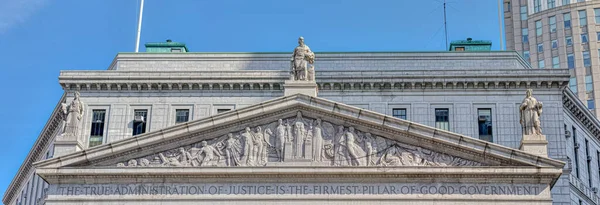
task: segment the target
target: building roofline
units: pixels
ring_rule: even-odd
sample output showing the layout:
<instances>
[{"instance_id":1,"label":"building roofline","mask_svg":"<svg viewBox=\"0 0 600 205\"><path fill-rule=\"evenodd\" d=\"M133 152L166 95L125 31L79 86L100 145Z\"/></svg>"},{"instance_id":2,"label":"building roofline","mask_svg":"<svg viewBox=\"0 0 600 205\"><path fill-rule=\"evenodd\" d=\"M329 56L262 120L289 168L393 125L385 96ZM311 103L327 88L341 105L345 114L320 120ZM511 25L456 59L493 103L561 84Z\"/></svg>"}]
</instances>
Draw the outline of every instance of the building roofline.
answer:
<instances>
[{"instance_id":1,"label":"building roofline","mask_svg":"<svg viewBox=\"0 0 600 205\"><path fill-rule=\"evenodd\" d=\"M600 141L600 121L592 113L574 93L568 88L564 88L563 93L563 107L571 114L575 117L575 119L585 127L596 139Z\"/></svg>"},{"instance_id":2,"label":"building roofline","mask_svg":"<svg viewBox=\"0 0 600 205\"><path fill-rule=\"evenodd\" d=\"M420 60L427 60L424 58L429 58L438 60L441 58L445 58L449 59L458 58L492 57L513 58L525 69L532 69L531 65L516 51L463 51L459 52L453 51L375 51L371 52L357 51L352 51L348 52L316 52L317 58L325 58L330 59L337 58L341 59L350 58L379 58L402 59L420 58ZM274 60L282 60L291 58L291 52L192 52L172 53L120 52L115 57L107 70L114 70L118 67L119 61L156 59L157 60L177 60L192 59L196 61L220 59L225 59L229 58L235 60L253 60L252 58L262 59L271 58Z\"/></svg>"},{"instance_id":3,"label":"building roofline","mask_svg":"<svg viewBox=\"0 0 600 205\"><path fill-rule=\"evenodd\" d=\"M313 52L316 54L358 54L365 53L363 54L374 53L432 53L458 53L454 51L324 51L322 52ZM164 53L142 52L118 52L118 54L291 54L291 52L196 52L174 53ZM459 53L516 53L516 51L508 50L495 50L491 51L462 51Z\"/></svg>"}]
</instances>

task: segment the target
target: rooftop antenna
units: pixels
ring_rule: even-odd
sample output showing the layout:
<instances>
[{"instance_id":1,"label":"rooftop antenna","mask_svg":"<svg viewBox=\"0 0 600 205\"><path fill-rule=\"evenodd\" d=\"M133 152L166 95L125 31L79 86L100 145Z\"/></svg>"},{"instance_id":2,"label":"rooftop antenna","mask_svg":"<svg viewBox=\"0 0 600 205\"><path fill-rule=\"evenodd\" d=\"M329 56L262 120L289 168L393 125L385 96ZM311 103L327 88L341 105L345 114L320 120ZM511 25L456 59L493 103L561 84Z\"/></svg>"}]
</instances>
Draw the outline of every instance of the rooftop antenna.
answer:
<instances>
[{"instance_id":1,"label":"rooftop antenna","mask_svg":"<svg viewBox=\"0 0 600 205\"><path fill-rule=\"evenodd\" d=\"M502 18L502 14L501 12L502 8L502 4L501 0L498 0L498 21L499 25L500 43L500 50L504 50L503 47L503 33Z\"/></svg>"},{"instance_id":2,"label":"rooftop antenna","mask_svg":"<svg viewBox=\"0 0 600 205\"><path fill-rule=\"evenodd\" d=\"M448 50L448 36L447 29L446 12L446 0L444 0L443 6L444 12L444 26L445 40L446 50Z\"/></svg>"},{"instance_id":3,"label":"rooftop antenna","mask_svg":"<svg viewBox=\"0 0 600 205\"><path fill-rule=\"evenodd\" d=\"M144 0L141 0L140 9L140 11L138 19L137 36L136 41L135 52L137 53L139 50L139 46L141 30L142 21L142 17L144 4Z\"/></svg>"}]
</instances>

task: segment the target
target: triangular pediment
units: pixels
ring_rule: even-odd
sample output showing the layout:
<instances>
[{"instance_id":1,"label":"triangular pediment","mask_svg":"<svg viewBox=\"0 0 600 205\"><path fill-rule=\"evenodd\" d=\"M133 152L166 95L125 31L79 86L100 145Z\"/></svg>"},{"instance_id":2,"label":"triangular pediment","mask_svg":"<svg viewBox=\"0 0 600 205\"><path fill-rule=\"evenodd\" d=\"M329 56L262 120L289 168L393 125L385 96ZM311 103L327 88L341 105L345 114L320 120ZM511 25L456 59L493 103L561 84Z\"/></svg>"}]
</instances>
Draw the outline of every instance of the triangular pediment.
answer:
<instances>
[{"instance_id":1,"label":"triangular pediment","mask_svg":"<svg viewBox=\"0 0 600 205\"><path fill-rule=\"evenodd\" d=\"M513 166L562 167L565 163L555 160L538 156L469 137L441 130L323 99L299 94L275 99L241 109L235 110L126 139L37 163L38 167L46 168L75 167L194 167L305 166Z\"/></svg>"}]
</instances>

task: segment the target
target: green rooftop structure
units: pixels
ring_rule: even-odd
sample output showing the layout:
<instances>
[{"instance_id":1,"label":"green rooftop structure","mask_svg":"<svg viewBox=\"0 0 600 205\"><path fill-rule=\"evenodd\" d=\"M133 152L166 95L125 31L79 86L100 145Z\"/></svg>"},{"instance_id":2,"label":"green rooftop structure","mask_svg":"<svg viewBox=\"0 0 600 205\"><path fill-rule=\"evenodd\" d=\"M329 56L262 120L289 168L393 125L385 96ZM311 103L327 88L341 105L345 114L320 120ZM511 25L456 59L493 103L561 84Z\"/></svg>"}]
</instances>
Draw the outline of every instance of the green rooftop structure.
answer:
<instances>
[{"instance_id":1,"label":"green rooftop structure","mask_svg":"<svg viewBox=\"0 0 600 205\"><path fill-rule=\"evenodd\" d=\"M155 42L147 43L145 44L146 50L146 52L153 53L169 53L174 52L172 53L179 52L177 53L184 52L188 52L188 50L185 44L185 43L176 42L172 42L172 40L168 39L167 38L166 42Z\"/></svg>"},{"instance_id":2,"label":"green rooftop structure","mask_svg":"<svg viewBox=\"0 0 600 205\"><path fill-rule=\"evenodd\" d=\"M491 41L479 40L472 40L472 38L467 38L467 40L461 40L451 41L449 51L490 51L491 49L492 42Z\"/></svg>"}]
</instances>

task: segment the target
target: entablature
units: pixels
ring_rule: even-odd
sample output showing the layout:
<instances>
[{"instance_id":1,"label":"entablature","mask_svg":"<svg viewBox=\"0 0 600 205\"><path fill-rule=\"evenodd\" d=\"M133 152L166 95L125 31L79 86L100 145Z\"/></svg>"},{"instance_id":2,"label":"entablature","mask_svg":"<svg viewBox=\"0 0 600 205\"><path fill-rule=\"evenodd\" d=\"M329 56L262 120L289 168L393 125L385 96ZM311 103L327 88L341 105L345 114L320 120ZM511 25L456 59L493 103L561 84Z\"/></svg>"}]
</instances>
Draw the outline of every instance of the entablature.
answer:
<instances>
[{"instance_id":1,"label":"entablature","mask_svg":"<svg viewBox=\"0 0 600 205\"><path fill-rule=\"evenodd\" d=\"M547 70L520 69L516 70L446 70L442 72L433 70L403 71L333 71L327 70L317 71L317 83L320 90L378 90L431 89L510 89L539 88L561 88L568 84L569 75L568 70L560 69ZM238 92L269 90L282 90L284 81L289 79L289 72L281 70L274 71L236 71L190 72L177 71L165 72L115 71L62 71L58 81L65 90L125 91L132 90L138 91L179 90L212 90Z\"/></svg>"},{"instance_id":2,"label":"entablature","mask_svg":"<svg viewBox=\"0 0 600 205\"><path fill-rule=\"evenodd\" d=\"M570 89L564 89L563 94L563 104L564 108L574 116L576 120L584 126L592 135L596 137L597 140L600 140L600 122L587 108L575 95Z\"/></svg>"},{"instance_id":3,"label":"entablature","mask_svg":"<svg viewBox=\"0 0 600 205\"><path fill-rule=\"evenodd\" d=\"M164 183L179 182L183 179L188 183L200 182L205 183L217 182L222 183L232 182L236 183L257 183L272 182L285 183L304 182L317 183L325 181L330 182L348 182L363 179L368 179L370 183L400 183L429 181L436 178L438 182L455 182L468 183L472 182L503 183L539 183L552 184L556 178L562 174L562 170L549 167L502 167L498 166L482 167L350 167L329 167L296 166L292 167L193 167L179 168L171 167L167 169L161 168L80 168L37 168L38 174L51 183L63 184L100 183L121 183L129 179L142 180L147 183Z\"/></svg>"}]
</instances>

